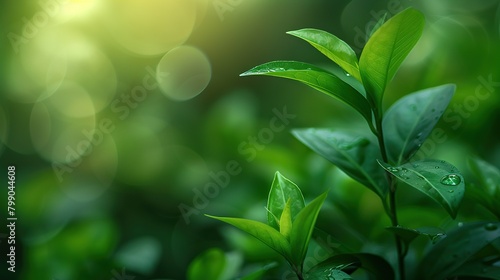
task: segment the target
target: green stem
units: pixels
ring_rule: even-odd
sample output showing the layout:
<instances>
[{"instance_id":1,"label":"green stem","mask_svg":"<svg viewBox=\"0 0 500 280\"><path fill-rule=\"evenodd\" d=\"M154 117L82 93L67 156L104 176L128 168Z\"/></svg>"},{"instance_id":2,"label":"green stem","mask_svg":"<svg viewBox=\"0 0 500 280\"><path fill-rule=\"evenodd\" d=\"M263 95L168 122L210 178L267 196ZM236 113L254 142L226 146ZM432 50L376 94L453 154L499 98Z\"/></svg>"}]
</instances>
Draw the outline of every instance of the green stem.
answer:
<instances>
[{"instance_id":1,"label":"green stem","mask_svg":"<svg viewBox=\"0 0 500 280\"><path fill-rule=\"evenodd\" d=\"M297 276L299 280L304 280L303 273L303 262L300 267L298 267L294 265L292 265L292 268Z\"/></svg>"},{"instance_id":2,"label":"green stem","mask_svg":"<svg viewBox=\"0 0 500 280\"><path fill-rule=\"evenodd\" d=\"M396 204L396 183L388 172L386 172L386 176L389 187L389 218L390 216L392 226L395 227L399 226L397 215ZM382 115L377 110L374 115L375 115L376 126L377 130L377 136L383 160L386 163L388 163L388 159L387 152L384 140L384 136L382 126ZM400 280L405 280L405 266L403 249L403 245L402 241L398 235L394 235L396 244L398 263Z\"/></svg>"}]
</instances>

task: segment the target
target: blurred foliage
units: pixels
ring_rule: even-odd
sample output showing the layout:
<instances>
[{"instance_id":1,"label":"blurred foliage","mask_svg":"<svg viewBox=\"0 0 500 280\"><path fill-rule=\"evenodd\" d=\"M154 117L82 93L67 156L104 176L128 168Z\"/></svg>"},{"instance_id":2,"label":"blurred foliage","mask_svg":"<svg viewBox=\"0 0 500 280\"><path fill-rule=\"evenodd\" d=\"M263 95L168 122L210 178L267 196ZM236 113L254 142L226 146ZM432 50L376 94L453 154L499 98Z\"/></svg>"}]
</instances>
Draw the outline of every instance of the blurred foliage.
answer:
<instances>
[{"instance_id":1,"label":"blurred foliage","mask_svg":"<svg viewBox=\"0 0 500 280\"><path fill-rule=\"evenodd\" d=\"M428 157L441 158L454 163L470 179L466 158L476 155L495 166L500 166L500 146L495 128L500 120L500 4L498 0L470 1L400 1L340 0L289 1L161 0L149 1L44 0L38 1L4 1L1 11L0 80L0 163L5 176L9 165L16 165L16 274L9 273L3 260L0 275L1 279L117 279L126 274L140 279L185 279L191 261L210 248L240 254L245 264L242 275L258 272L271 259L278 260L276 254L253 238L205 217L201 213L236 216L265 221L264 209L270 178L278 170L300 185L307 201L329 189L330 194L318 219L318 227L324 230L325 236L316 236L315 242L328 244L327 249L310 250L312 263L327 258L327 253L353 250L383 254L392 243L390 234L382 230L388 222L376 197L294 139L288 131L297 127L364 127L363 119L344 105L301 85L270 78L239 78L239 74L255 65L274 59L298 59L327 67L334 67L305 43L286 35L286 31L309 27L326 30L346 40L359 54L365 42L365 36L381 16L411 5L425 13L427 23L422 38L403 65L386 94L386 107L409 92L446 83L457 83L457 91L438 128L443 129L444 137L432 136L422 147ZM491 220L495 217L472 200L463 203L456 220L450 220L442 210L413 189L400 189L401 224L414 228L430 224L445 230L471 220ZM281 264L270 268L266 280L286 275L287 267ZM284 123L272 120L285 109L295 116ZM4 261L7 247L5 227L1 232L0 247ZM182 217L180 205L186 205L192 215ZM423 253L409 251L408 260ZM6 202L7 190L0 192L1 200ZM0 218L5 221L5 209L0 212ZM283 124L284 130L272 129ZM422 238L414 242L429 242Z\"/></svg>"}]
</instances>

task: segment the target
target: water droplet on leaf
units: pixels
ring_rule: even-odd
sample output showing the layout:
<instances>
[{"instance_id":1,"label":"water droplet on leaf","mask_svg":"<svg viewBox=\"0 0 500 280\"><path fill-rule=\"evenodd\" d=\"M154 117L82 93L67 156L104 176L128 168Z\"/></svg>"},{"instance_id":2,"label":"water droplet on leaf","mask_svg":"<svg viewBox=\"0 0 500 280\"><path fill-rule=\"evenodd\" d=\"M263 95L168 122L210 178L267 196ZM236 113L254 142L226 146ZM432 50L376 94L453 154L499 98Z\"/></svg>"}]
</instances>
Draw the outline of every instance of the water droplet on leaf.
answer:
<instances>
[{"instance_id":1,"label":"water droplet on leaf","mask_svg":"<svg viewBox=\"0 0 500 280\"><path fill-rule=\"evenodd\" d=\"M449 193L453 193L455 191L453 190L448 190Z\"/></svg>"},{"instance_id":2,"label":"water droplet on leaf","mask_svg":"<svg viewBox=\"0 0 500 280\"><path fill-rule=\"evenodd\" d=\"M435 166L435 169L439 169L439 166Z\"/></svg>"},{"instance_id":3,"label":"water droplet on leaf","mask_svg":"<svg viewBox=\"0 0 500 280\"><path fill-rule=\"evenodd\" d=\"M391 172L397 172L400 170L398 168L394 167L388 167L388 170Z\"/></svg>"},{"instance_id":4,"label":"water droplet on leaf","mask_svg":"<svg viewBox=\"0 0 500 280\"><path fill-rule=\"evenodd\" d=\"M487 224L483 227L487 230L492 231L497 229L498 228L497 225L496 225L492 223L489 223Z\"/></svg>"},{"instance_id":5,"label":"water droplet on leaf","mask_svg":"<svg viewBox=\"0 0 500 280\"><path fill-rule=\"evenodd\" d=\"M460 184L461 182L461 177L455 174L448 174L450 175L446 175L441 179L440 183L445 185L452 186L456 186Z\"/></svg>"}]
</instances>

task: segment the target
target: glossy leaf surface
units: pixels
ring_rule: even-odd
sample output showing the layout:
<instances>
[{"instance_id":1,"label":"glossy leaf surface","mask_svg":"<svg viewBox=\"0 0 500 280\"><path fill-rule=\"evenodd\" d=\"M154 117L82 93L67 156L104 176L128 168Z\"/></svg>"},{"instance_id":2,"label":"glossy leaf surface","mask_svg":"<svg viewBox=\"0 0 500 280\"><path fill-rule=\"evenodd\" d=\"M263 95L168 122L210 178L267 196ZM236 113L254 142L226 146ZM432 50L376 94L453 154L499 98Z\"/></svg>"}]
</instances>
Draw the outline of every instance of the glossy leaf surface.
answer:
<instances>
[{"instance_id":1,"label":"glossy leaf surface","mask_svg":"<svg viewBox=\"0 0 500 280\"><path fill-rule=\"evenodd\" d=\"M242 230L255 237L268 246L276 251L287 259L291 258L290 257L290 245L286 238L279 232L275 229L263 223L256 221L245 219L240 218L220 217L205 215L207 216L224 222L232 225Z\"/></svg>"},{"instance_id":2,"label":"glossy leaf surface","mask_svg":"<svg viewBox=\"0 0 500 280\"><path fill-rule=\"evenodd\" d=\"M422 90L405 96L400 99L390 107L384 116L383 122L384 138L386 147L391 147L387 150L388 156L390 161L397 165L404 163L416 152L427 138L447 107L455 91L455 85L450 84Z\"/></svg>"},{"instance_id":3,"label":"glossy leaf surface","mask_svg":"<svg viewBox=\"0 0 500 280\"><path fill-rule=\"evenodd\" d=\"M380 107L382 99L386 86L393 77L403 61L412 49L419 39L423 30L425 20L422 13L413 8L409 8L393 16L385 23L371 36L362 52L359 63L360 73L367 92L375 106Z\"/></svg>"},{"instance_id":4,"label":"glossy leaf surface","mask_svg":"<svg viewBox=\"0 0 500 280\"><path fill-rule=\"evenodd\" d=\"M359 81L361 81L358 65L358 59L353 49L345 42L334 35L322 30L309 28L287 32L289 34L305 40L338 65L348 73Z\"/></svg>"},{"instance_id":5,"label":"glossy leaf surface","mask_svg":"<svg viewBox=\"0 0 500 280\"><path fill-rule=\"evenodd\" d=\"M310 64L293 61L273 61L257 66L241 74L241 76L258 75L264 75L285 78L295 80L303 83L328 95L336 98L344 102L352 107L356 110L371 124L372 116L370 105L365 97L351 86L330 72Z\"/></svg>"},{"instance_id":6,"label":"glossy leaf surface","mask_svg":"<svg viewBox=\"0 0 500 280\"><path fill-rule=\"evenodd\" d=\"M500 223L478 222L467 224L457 228L453 231L448 233L447 237L442 239L429 250L420 265L420 279L443 279L461 274L460 272L461 268L471 263L474 263L476 258L480 257L484 261L487 256L482 256L479 253L495 242L499 240L500 236ZM499 256L498 250L489 256ZM489 264L493 270L495 262ZM479 273L482 271L475 271Z\"/></svg>"},{"instance_id":7,"label":"glossy leaf surface","mask_svg":"<svg viewBox=\"0 0 500 280\"><path fill-rule=\"evenodd\" d=\"M280 231L279 221L286 204L290 199L290 216L292 220L300 211L305 205L304 198L301 191L296 184L291 181L278 172L276 172L274 177L268 197L267 208L268 212L267 214L268 224L274 228Z\"/></svg>"},{"instance_id":8,"label":"glossy leaf surface","mask_svg":"<svg viewBox=\"0 0 500 280\"><path fill-rule=\"evenodd\" d=\"M376 160L382 158L376 140L370 136L356 136L346 132L334 131L327 129L310 129L293 130L293 135L314 151L327 159L337 166L348 175L369 188L382 198L386 197L387 191L387 183L384 170L380 168Z\"/></svg>"},{"instance_id":9,"label":"glossy leaf surface","mask_svg":"<svg viewBox=\"0 0 500 280\"><path fill-rule=\"evenodd\" d=\"M323 193L312 201L305 207L298 214L293 222L290 237L290 243L291 247L292 259L293 263L297 265L301 265L306 255L309 243L316 221L318 215L322 205L325 199L326 199L327 193Z\"/></svg>"},{"instance_id":10,"label":"glossy leaf surface","mask_svg":"<svg viewBox=\"0 0 500 280\"><path fill-rule=\"evenodd\" d=\"M463 177L454 166L444 161L436 160L422 160L404 164L400 166L393 167L384 163L380 163L384 169L402 181L425 194L437 202L444 207L451 217L455 218L460 204L464 195L465 185Z\"/></svg>"}]
</instances>

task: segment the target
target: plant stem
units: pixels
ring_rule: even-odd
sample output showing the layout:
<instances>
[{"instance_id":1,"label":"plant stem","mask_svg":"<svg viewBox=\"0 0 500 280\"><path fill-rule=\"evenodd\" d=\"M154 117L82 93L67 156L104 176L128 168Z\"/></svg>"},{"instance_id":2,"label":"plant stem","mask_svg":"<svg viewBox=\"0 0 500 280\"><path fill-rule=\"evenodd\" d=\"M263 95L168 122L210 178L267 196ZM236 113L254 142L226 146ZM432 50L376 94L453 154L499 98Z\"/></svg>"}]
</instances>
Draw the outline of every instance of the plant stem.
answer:
<instances>
[{"instance_id":1,"label":"plant stem","mask_svg":"<svg viewBox=\"0 0 500 280\"><path fill-rule=\"evenodd\" d=\"M292 265L292 268L297 276L299 280L304 280L303 273L302 275L303 271L303 262L302 265L298 267L294 265Z\"/></svg>"},{"instance_id":2,"label":"plant stem","mask_svg":"<svg viewBox=\"0 0 500 280\"><path fill-rule=\"evenodd\" d=\"M386 172L386 176L389 187L389 218L390 216L392 226L395 227L399 226L397 215L396 204L396 183L388 172ZM376 120L377 136L383 160L386 163L388 163L388 159L387 152L384 140L384 136L382 126L382 114L376 111L374 115ZM405 266L403 250L402 241L398 235L394 235L396 244L398 263L400 280L405 280Z\"/></svg>"}]
</instances>

